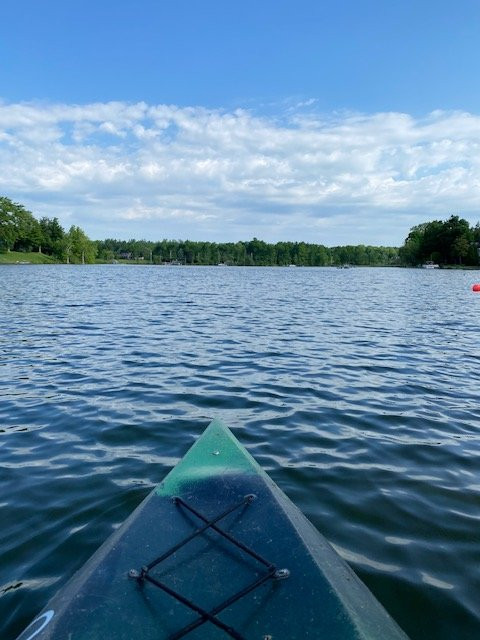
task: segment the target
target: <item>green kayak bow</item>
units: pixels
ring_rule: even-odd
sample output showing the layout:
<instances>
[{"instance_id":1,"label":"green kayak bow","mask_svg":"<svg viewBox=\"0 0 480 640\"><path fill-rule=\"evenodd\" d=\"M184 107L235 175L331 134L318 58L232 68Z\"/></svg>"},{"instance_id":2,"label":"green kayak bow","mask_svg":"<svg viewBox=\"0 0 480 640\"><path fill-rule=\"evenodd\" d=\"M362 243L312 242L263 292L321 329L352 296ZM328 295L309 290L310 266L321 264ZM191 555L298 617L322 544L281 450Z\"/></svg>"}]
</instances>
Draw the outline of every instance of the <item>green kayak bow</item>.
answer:
<instances>
[{"instance_id":1,"label":"green kayak bow","mask_svg":"<svg viewBox=\"0 0 480 640\"><path fill-rule=\"evenodd\" d=\"M225 425L215 419L177 465L23 632L17 640L173 640L179 638L213 640L230 637L247 640L303 640L307 638L335 640L407 640L405 635L366 587L323 537L260 467Z\"/></svg>"}]
</instances>

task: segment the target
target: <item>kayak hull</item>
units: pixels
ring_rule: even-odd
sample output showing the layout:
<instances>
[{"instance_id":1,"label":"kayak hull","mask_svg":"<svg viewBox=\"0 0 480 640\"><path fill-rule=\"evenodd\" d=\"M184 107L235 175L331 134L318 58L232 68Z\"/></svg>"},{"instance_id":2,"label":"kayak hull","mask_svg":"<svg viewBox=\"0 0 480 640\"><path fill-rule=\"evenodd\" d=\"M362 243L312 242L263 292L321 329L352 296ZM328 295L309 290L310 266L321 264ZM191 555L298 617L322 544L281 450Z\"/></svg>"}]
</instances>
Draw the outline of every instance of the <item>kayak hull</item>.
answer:
<instances>
[{"instance_id":1,"label":"kayak hull","mask_svg":"<svg viewBox=\"0 0 480 640\"><path fill-rule=\"evenodd\" d=\"M406 636L348 566L314 527L258 465L221 422L214 420L181 461L55 597L17 640L136 640L154 640L183 637L201 640L232 637L251 639L274 638L303 639L308 638L406 640Z\"/></svg>"}]
</instances>

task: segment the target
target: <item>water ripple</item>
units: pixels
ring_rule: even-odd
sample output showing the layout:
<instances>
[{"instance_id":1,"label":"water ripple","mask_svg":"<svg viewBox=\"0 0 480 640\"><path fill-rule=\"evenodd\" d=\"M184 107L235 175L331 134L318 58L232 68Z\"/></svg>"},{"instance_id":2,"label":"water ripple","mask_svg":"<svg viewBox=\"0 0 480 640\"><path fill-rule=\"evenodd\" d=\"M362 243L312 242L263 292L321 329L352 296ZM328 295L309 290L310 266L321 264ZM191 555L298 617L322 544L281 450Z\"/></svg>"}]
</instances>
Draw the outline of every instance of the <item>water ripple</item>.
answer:
<instances>
[{"instance_id":1,"label":"water ripple","mask_svg":"<svg viewBox=\"0 0 480 640\"><path fill-rule=\"evenodd\" d=\"M181 456L214 415L224 419L262 465L336 547L414 639L480 638L479 589L480 453L480 349L477 336L480 299L470 293L471 272L387 269L245 269L126 267L120 266L0 268L0 469L3 490L0 595L5 639L12 640L51 596L121 522Z\"/></svg>"}]
</instances>

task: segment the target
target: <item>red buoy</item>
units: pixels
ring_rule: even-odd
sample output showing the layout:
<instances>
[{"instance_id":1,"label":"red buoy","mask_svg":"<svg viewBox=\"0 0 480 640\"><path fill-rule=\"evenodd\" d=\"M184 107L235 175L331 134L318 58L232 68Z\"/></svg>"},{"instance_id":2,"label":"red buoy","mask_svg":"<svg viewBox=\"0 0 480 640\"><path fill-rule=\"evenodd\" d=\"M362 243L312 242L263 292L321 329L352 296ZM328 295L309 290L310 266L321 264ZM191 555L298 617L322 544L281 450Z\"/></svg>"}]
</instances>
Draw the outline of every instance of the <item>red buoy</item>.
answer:
<instances>
[{"instance_id":1,"label":"red buoy","mask_svg":"<svg viewBox=\"0 0 480 640\"><path fill-rule=\"evenodd\" d=\"M472 289L472 291L476 292L480 292L480 283L475 283L477 284L473 284Z\"/></svg>"}]
</instances>

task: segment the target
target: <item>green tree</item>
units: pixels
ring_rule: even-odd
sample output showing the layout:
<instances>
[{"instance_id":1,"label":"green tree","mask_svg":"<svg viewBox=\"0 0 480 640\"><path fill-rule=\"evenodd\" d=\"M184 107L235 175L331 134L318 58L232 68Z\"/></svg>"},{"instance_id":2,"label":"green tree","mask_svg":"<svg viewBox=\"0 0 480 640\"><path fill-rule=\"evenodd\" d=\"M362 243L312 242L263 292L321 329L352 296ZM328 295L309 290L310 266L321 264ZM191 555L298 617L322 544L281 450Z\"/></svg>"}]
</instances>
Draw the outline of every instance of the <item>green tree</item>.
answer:
<instances>
[{"instance_id":1,"label":"green tree","mask_svg":"<svg viewBox=\"0 0 480 640\"><path fill-rule=\"evenodd\" d=\"M455 240L453 244L452 250L452 254L458 258L461 265L462 263L462 259L466 258L470 252L471 248L471 244L465 235L461 235L463 236L458 236Z\"/></svg>"},{"instance_id":2,"label":"green tree","mask_svg":"<svg viewBox=\"0 0 480 640\"><path fill-rule=\"evenodd\" d=\"M15 212L16 205L6 197L0 197L0 245L9 252L13 248L18 236L18 230L16 225Z\"/></svg>"},{"instance_id":3,"label":"green tree","mask_svg":"<svg viewBox=\"0 0 480 640\"><path fill-rule=\"evenodd\" d=\"M42 217L39 223L42 235L42 251L50 255L54 255L60 258L62 250L62 241L66 233L56 217L50 219L46 217Z\"/></svg>"},{"instance_id":4,"label":"green tree","mask_svg":"<svg viewBox=\"0 0 480 640\"><path fill-rule=\"evenodd\" d=\"M91 241L85 233L80 227L73 225L64 236L61 244L63 257L67 263L73 262L85 264L86 263L94 263L97 248L95 243Z\"/></svg>"},{"instance_id":5,"label":"green tree","mask_svg":"<svg viewBox=\"0 0 480 640\"><path fill-rule=\"evenodd\" d=\"M478 263L478 255L476 251L475 236L475 231L471 229L467 221L453 214L447 221L434 220L413 227L400 250L400 258L403 264L419 264L429 260L445 264L452 264L456 262L474 264Z\"/></svg>"},{"instance_id":6,"label":"green tree","mask_svg":"<svg viewBox=\"0 0 480 640\"><path fill-rule=\"evenodd\" d=\"M473 240L473 234L471 229L467 220L452 215L445 223L445 244L447 248L446 255L449 262L456 262L457 257L461 264L462 258L467 258L471 252Z\"/></svg>"},{"instance_id":7,"label":"green tree","mask_svg":"<svg viewBox=\"0 0 480 640\"><path fill-rule=\"evenodd\" d=\"M38 222L33 216L23 205L12 202L9 198L0 197L0 244L9 251L13 249L21 251L29 251L41 245L41 233Z\"/></svg>"}]
</instances>

